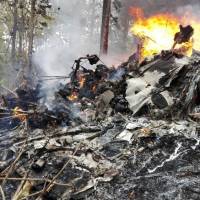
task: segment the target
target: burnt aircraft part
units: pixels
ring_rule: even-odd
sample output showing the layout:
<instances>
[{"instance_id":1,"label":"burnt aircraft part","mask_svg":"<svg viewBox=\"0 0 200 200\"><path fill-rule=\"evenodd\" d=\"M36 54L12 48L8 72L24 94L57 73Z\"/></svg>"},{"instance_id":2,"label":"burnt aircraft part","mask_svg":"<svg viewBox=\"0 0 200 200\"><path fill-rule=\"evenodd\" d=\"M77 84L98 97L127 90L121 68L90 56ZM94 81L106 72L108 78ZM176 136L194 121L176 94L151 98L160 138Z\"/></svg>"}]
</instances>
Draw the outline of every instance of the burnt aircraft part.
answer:
<instances>
[{"instance_id":1,"label":"burnt aircraft part","mask_svg":"<svg viewBox=\"0 0 200 200\"><path fill-rule=\"evenodd\" d=\"M180 28L180 32L176 33L174 37L174 43L172 49L174 49L177 44L181 44L184 43L189 42L191 38L194 33L194 28L193 30L192 26L189 25L184 27L181 25L178 27Z\"/></svg>"},{"instance_id":2,"label":"burnt aircraft part","mask_svg":"<svg viewBox=\"0 0 200 200\"><path fill-rule=\"evenodd\" d=\"M189 41L194 33L194 28L193 30L192 26L189 25L184 27L181 25L178 27L180 28L180 32L176 33L174 39L175 42L179 44L184 43Z\"/></svg>"},{"instance_id":3,"label":"burnt aircraft part","mask_svg":"<svg viewBox=\"0 0 200 200\"><path fill-rule=\"evenodd\" d=\"M159 109L163 109L167 107L168 105L167 101L166 100L163 96L162 94L156 93L158 94L153 94L151 97L151 99L155 106L156 105Z\"/></svg>"},{"instance_id":4,"label":"burnt aircraft part","mask_svg":"<svg viewBox=\"0 0 200 200\"><path fill-rule=\"evenodd\" d=\"M100 60L98 56L96 55L87 55L88 60L91 65L97 64L99 61Z\"/></svg>"},{"instance_id":5,"label":"burnt aircraft part","mask_svg":"<svg viewBox=\"0 0 200 200\"><path fill-rule=\"evenodd\" d=\"M118 95L120 96L115 96L112 100L110 104L113 109L115 112L124 113L131 113L130 108L129 110L129 105L127 101L124 97L123 95Z\"/></svg>"},{"instance_id":6,"label":"burnt aircraft part","mask_svg":"<svg viewBox=\"0 0 200 200\"><path fill-rule=\"evenodd\" d=\"M96 78L98 79L107 78L107 76L109 72L109 71L108 67L102 64L100 64L96 66L95 75Z\"/></svg>"}]
</instances>

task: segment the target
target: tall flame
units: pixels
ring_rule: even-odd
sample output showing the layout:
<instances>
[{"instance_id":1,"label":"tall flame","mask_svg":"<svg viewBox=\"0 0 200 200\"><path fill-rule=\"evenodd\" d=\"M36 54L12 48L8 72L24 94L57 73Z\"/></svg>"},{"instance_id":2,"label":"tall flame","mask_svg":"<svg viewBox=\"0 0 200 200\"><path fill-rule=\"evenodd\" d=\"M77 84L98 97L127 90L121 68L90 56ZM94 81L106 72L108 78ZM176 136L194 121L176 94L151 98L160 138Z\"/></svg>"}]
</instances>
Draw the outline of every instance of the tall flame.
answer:
<instances>
[{"instance_id":1,"label":"tall flame","mask_svg":"<svg viewBox=\"0 0 200 200\"><path fill-rule=\"evenodd\" d=\"M200 51L200 37L199 39L200 31L200 23L193 17L187 17L186 15L180 18L172 14L164 13L163 15L162 13L153 15L147 18L145 17L142 9L138 8L130 8L130 12L134 17L133 25L130 30L132 33L140 39L139 49L140 59L142 60L146 57L154 55L159 53L163 50L169 50L172 48L174 41L174 36L179 30L179 24L186 25L191 25L194 29L194 35L192 40L179 46L175 47L179 49L181 53L188 56L191 56L193 48Z\"/></svg>"},{"instance_id":2,"label":"tall flame","mask_svg":"<svg viewBox=\"0 0 200 200\"><path fill-rule=\"evenodd\" d=\"M79 85L81 89L84 85L86 80L86 79L82 74L80 77L79 75Z\"/></svg>"}]
</instances>

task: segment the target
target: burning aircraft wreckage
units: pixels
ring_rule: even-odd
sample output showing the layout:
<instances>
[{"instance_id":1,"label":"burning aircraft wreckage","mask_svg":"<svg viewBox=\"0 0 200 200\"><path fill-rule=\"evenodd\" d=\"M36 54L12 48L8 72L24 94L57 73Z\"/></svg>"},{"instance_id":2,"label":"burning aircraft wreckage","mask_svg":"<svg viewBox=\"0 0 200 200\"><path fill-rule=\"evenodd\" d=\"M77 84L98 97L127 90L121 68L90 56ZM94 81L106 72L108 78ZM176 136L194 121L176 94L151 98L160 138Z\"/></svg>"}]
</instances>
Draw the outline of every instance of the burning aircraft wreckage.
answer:
<instances>
[{"instance_id":1,"label":"burning aircraft wreckage","mask_svg":"<svg viewBox=\"0 0 200 200\"><path fill-rule=\"evenodd\" d=\"M200 29L200 24L191 19L190 25L181 25L182 21L170 15L160 15L144 18L140 10L132 9L137 18L130 31L140 39L137 50L127 61L116 68L105 66L96 55L88 55L75 61L68 83L60 86L56 93L50 110L42 102L40 94L40 87L39 83L34 89L27 79L16 91L12 91L7 95L2 96L0 111L0 126L1 130L0 139L0 165L1 195L9 199L107 199L199 199L200 195L199 185L200 146L198 122L200 118L200 54L197 34ZM82 64L86 61L95 66L95 70L86 69Z\"/></svg>"}]
</instances>

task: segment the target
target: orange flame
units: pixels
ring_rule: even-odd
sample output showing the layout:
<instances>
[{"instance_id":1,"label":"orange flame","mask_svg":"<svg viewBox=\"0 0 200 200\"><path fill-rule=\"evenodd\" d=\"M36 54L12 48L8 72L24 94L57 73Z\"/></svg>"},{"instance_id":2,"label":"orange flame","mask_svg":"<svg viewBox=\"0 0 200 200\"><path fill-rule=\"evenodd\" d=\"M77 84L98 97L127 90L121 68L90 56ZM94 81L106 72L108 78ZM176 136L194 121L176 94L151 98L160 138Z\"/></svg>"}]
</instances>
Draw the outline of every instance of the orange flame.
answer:
<instances>
[{"instance_id":1,"label":"orange flame","mask_svg":"<svg viewBox=\"0 0 200 200\"><path fill-rule=\"evenodd\" d=\"M78 95L74 90L74 93L73 91L71 95L67 97L68 99L68 100L72 101L76 101L78 99Z\"/></svg>"},{"instance_id":2,"label":"orange flame","mask_svg":"<svg viewBox=\"0 0 200 200\"><path fill-rule=\"evenodd\" d=\"M194 34L192 39L188 42L181 45L177 45L176 50L177 51L184 55L191 56L193 47L196 50L200 50L200 37L199 39L200 31L200 24L198 20L190 16L190 17L183 16L181 18L171 14L166 13L164 14L159 14L153 15L147 18L144 17L143 9L138 8L131 8L129 13L135 17L133 24L130 30L134 35L140 39L139 51L140 57L140 61L149 56L160 53L163 50L169 50L172 48L174 41L174 35L181 30L179 30L179 24L186 25L191 25L194 29Z\"/></svg>"},{"instance_id":3,"label":"orange flame","mask_svg":"<svg viewBox=\"0 0 200 200\"><path fill-rule=\"evenodd\" d=\"M83 75L79 77L79 85L81 89L83 87L86 80L86 79Z\"/></svg>"},{"instance_id":4,"label":"orange flame","mask_svg":"<svg viewBox=\"0 0 200 200\"><path fill-rule=\"evenodd\" d=\"M95 84L92 88L92 91L95 92L96 92L97 86Z\"/></svg>"},{"instance_id":5,"label":"orange flame","mask_svg":"<svg viewBox=\"0 0 200 200\"><path fill-rule=\"evenodd\" d=\"M28 115L24 113L24 111L18 107L15 107L12 112L13 112L13 116L14 118L18 118L21 122L23 122L27 120Z\"/></svg>"}]
</instances>

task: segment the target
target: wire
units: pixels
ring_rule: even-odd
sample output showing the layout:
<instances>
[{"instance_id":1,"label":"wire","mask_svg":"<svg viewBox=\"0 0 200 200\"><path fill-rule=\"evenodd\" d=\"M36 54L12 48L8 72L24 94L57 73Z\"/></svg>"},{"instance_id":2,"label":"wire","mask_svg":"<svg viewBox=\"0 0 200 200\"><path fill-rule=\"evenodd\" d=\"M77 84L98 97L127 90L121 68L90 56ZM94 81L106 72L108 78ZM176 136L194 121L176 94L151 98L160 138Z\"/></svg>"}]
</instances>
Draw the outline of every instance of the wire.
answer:
<instances>
[{"instance_id":1,"label":"wire","mask_svg":"<svg viewBox=\"0 0 200 200\"><path fill-rule=\"evenodd\" d=\"M107 65L102 61L99 57L99 62L100 60L102 64Z\"/></svg>"}]
</instances>

